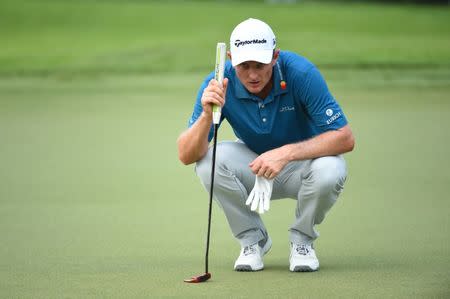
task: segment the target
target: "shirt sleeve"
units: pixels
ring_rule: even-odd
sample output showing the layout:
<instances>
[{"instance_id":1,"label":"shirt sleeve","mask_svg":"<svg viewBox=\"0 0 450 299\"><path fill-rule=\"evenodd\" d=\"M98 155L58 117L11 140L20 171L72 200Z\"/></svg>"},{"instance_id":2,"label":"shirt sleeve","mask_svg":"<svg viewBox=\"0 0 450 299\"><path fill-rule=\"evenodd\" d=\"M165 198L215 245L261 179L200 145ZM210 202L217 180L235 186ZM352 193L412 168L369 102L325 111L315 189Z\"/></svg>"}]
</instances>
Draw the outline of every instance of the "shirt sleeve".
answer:
<instances>
[{"instance_id":1,"label":"shirt sleeve","mask_svg":"<svg viewBox=\"0 0 450 299\"><path fill-rule=\"evenodd\" d=\"M201 102L203 91L208 85L210 80L214 77L214 73L211 73L211 74L207 76L200 87L198 92L197 94L196 101L194 105L193 112L190 119L189 120L188 125L189 129L197 120L200 116L203 111L203 108ZM213 137L214 132L214 128L212 124L210 131L208 135L208 141L211 141Z\"/></svg>"},{"instance_id":2,"label":"shirt sleeve","mask_svg":"<svg viewBox=\"0 0 450 299\"><path fill-rule=\"evenodd\" d=\"M302 85L302 89L300 92L302 101L307 113L316 127L321 133L332 130L336 130L343 127L347 124L347 120L341 108L333 96L330 92L324 79L316 67L312 67L305 76L304 84Z\"/></svg>"}]
</instances>

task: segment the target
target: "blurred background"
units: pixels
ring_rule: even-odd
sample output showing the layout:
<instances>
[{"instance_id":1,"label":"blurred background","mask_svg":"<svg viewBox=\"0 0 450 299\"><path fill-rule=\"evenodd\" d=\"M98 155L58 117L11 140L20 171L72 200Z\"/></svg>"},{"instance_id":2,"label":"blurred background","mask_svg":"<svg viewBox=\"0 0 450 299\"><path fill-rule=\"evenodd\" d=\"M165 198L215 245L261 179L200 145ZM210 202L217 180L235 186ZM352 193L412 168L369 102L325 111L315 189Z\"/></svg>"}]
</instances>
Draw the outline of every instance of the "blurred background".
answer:
<instances>
[{"instance_id":1,"label":"blurred background","mask_svg":"<svg viewBox=\"0 0 450 299\"><path fill-rule=\"evenodd\" d=\"M0 0L0 298L11 298L186 297L243 298L405 297L444 298L450 297L450 229L449 172L450 132L446 124L450 118L450 11L448 1L316 1L309 0L213 1L78 0L74 1L37 0ZM274 242L271 253L265 258L266 270L256 273L236 273L231 269L239 249L218 206L214 205L210 260L213 277L209 283L196 286L183 284L182 279L202 273L206 234L208 195L194 174L193 165L184 166L177 159L176 138L186 128L200 83L214 67L216 42L227 42L235 25L249 17L262 19L272 26L280 49L297 52L318 66L334 95L343 108L356 137L356 149L346 156L350 175L344 192L320 228L321 237L316 243L322 271L305 276L288 272L288 228L294 217L295 201L281 200L273 203L271 211L263 217ZM235 139L229 126L224 122L219 133L219 140Z\"/></svg>"}]
</instances>

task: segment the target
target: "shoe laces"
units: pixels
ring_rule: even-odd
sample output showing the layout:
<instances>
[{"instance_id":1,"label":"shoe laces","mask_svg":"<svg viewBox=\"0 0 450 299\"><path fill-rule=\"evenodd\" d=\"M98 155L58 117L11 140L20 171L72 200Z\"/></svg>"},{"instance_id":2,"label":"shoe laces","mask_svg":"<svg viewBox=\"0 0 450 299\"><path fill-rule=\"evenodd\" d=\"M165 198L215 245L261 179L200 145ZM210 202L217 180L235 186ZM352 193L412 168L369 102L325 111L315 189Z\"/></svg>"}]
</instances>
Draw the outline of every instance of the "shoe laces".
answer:
<instances>
[{"instance_id":1,"label":"shoe laces","mask_svg":"<svg viewBox=\"0 0 450 299\"><path fill-rule=\"evenodd\" d=\"M312 247L311 245L301 244L294 244L294 250L298 253L296 254L304 255L308 255L311 251Z\"/></svg>"},{"instance_id":2,"label":"shoe laces","mask_svg":"<svg viewBox=\"0 0 450 299\"><path fill-rule=\"evenodd\" d=\"M250 245L244 247L243 254L246 256L251 255L256 253L256 249L257 243Z\"/></svg>"}]
</instances>

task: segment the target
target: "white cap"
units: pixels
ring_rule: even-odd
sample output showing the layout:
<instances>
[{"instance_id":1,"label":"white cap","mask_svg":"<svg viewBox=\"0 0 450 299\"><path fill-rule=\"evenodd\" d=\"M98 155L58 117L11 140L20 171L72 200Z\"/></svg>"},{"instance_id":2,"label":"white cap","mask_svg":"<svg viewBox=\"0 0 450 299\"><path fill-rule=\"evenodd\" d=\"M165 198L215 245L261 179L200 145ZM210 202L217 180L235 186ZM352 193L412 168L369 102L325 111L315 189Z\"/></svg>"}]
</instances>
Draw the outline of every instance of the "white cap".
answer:
<instances>
[{"instance_id":1,"label":"white cap","mask_svg":"<svg viewBox=\"0 0 450 299\"><path fill-rule=\"evenodd\" d=\"M271 62L273 55L273 51L276 46L276 38L270 26L264 22L257 19L250 18L237 25L231 34L230 41L230 46L232 65L235 66L246 61L255 61L266 64Z\"/></svg>"}]
</instances>

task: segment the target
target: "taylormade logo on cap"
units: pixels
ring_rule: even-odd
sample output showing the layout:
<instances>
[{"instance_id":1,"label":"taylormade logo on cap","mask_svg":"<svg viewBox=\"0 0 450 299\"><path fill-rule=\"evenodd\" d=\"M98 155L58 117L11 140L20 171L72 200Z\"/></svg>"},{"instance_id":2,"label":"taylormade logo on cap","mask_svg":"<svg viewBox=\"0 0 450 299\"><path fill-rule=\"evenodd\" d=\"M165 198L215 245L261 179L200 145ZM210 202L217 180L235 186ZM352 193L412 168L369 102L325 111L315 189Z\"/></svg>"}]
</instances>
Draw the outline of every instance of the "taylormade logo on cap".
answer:
<instances>
[{"instance_id":1,"label":"taylormade logo on cap","mask_svg":"<svg viewBox=\"0 0 450 299\"><path fill-rule=\"evenodd\" d=\"M246 61L255 61L267 64L271 62L273 55L273 51L276 46L276 38L270 26L264 22L260 20L250 18L242 22L235 27L230 37L230 48L232 65L235 66Z\"/></svg>"},{"instance_id":2,"label":"taylormade logo on cap","mask_svg":"<svg viewBox=\"0 0 450 299\"><path fill-rule=\"evenodd\" d=\"M254 39L252 40L244 40L246 41L236 40L235 42L235 46L238 47L242 45L253 44L263 43L267 43L267 40L263 39L262 40Z\"/></svg>"}]
</instances>

